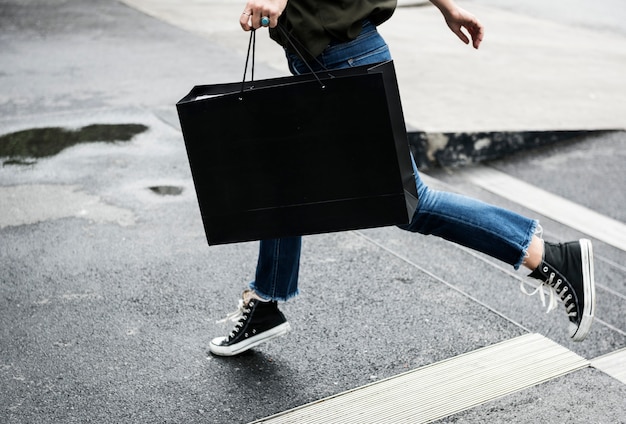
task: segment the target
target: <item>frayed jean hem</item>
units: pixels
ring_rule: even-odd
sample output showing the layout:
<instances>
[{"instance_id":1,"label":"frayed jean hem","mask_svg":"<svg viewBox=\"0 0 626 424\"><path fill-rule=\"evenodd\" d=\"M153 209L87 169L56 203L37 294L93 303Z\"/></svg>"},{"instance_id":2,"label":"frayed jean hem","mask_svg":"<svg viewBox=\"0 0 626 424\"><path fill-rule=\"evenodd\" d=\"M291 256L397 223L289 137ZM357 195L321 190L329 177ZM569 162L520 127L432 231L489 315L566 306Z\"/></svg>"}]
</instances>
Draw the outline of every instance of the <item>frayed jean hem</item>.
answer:
<instances>
[{"instance_id":1,"label":"frayed jean hem","mask_svg":"<svg viewBox=\"0 0 626 424\"><path fill-rule=\"evenodd\" d=\"M249 283L249 288L255 292L262 299L268 301L276 301L285 302L299 295L301 290L297 289L295 291L284 296L273 295L269 295L263 292L258 289L254 282Z\"/></svg>"},{"instance_id":2,"label":"frayed jean hem","mask_svg":"<svg viewBox=\"0 0 626 424\"><path fill-rule=\"evenodd\" d=\"M540 228L538 220L533 220L529 229L528 235L526 239L522 245L522 250L521 255L517 263L513 265L515 270L518 270L523 264L528 255L528 250L534 236L539 228Z\"/></svg>"}]
</instances>

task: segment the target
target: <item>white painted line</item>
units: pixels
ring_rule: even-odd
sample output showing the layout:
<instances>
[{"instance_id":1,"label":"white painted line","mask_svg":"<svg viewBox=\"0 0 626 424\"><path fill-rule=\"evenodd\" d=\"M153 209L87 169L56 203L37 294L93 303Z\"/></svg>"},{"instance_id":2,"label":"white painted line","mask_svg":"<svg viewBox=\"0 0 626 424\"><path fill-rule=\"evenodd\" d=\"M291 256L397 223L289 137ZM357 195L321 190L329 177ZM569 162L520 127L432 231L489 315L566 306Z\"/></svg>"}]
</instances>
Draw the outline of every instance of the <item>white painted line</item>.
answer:
<instances>
[{"instance_id":1,"label":"white painted line","mask_svg":"<svg viewBox=\"0 0 626 424\"><path fill-rule=\"evenodd\" d=\"M482 166L474 168L469 168L463 171L472 183L500 196L515 202L563 224L620 249L626 252L626 224L605 216L578 204L553 194L494 169Z\"/></svg>"},{"instance_id":2,"label":"white painted line","mask_svg":"<svg viewBox=\"0 0 626 424\"><path fill-rule=\"evenodd\" d=\"M371 423L423 423L439 419L588 366L589 362L573 352L538 334L528 334L430 365L299 407L255 422L276 424L299 423L315 424L350 423L366 424Z\"/></svg>"},{"instance_id":3,"label":"white painted line","mask_svg":"<svg viewBox=\"0 0 626 424\"><path fill-rule=\"evenodd\" d=\"M596 368L613 377L626 385L626 348L619 350L597 358L591 361L591 365Z\"/></svg>"}]
</instances>

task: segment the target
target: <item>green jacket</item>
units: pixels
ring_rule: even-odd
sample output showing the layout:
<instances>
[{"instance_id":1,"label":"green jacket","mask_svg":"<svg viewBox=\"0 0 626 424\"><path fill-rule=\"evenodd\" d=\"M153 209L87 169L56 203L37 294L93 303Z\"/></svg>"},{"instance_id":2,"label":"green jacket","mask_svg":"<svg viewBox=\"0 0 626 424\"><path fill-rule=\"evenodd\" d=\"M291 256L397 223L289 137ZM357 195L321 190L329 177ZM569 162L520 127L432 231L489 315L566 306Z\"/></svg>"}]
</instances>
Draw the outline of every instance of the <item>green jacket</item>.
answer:
<instances>
[{"instance_id":1,"label":"green jacket","mask_svg":"<svg viewBox=\"0 0 626 424\"><path fill-rule=\"evenodd\" d=\"M368 19L375 25L379 25L391 17L397 5L397 0L289 0L286 8L279 19L279 23L293 39L297 40L294 45L308 58L309 54L314 57L318 56L332 40L347 41L355 39L359 34L364 20ZM284 47L291 51L292 49L285 37L276 27L270 30L270 37Z\"/></svg>"}]
</instances>

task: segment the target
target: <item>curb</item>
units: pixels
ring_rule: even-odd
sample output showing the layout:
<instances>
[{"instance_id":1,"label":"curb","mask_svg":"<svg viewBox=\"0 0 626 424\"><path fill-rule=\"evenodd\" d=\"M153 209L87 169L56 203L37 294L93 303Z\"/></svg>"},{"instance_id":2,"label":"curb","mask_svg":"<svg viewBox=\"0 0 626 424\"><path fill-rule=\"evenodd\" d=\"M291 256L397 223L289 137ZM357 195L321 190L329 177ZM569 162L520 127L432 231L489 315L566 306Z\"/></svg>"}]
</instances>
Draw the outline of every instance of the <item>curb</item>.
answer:
<instances>
[{"instance_id":1,"label":"curb","mask_svg":"<svg viewBox=\"0 0 626 424\"><path fill-rule=\"evenodd\" d=\"M620 131L609 129L605 130L573 130L551 131L526 131L510 132L442 133L411 131L407 133L410 147L419 169L423 169L443 167L458 167L491 160L499 159L509 155L561 142L573 142L582 137Z\"/></svg>"}]
</instances>

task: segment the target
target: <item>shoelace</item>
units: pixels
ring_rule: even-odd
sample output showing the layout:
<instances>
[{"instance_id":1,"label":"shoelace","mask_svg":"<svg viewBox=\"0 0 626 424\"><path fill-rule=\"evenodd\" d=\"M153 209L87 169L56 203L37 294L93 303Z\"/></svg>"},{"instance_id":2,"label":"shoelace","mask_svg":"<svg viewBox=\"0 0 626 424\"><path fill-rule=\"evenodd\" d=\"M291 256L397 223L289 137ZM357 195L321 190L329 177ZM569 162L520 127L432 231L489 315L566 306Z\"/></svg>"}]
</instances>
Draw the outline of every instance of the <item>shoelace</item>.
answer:
<instances>
[{"instance_id":1,"label":"shoelace","mask_svg":"<svg viewBox=\"0 0 626 424\"><path fill-rule=\"evenodd\" d=\"M520 288L523 293L528 296L533 296L538 293L543 307L546 307L546 294L549 298L546 313L549 313L553 310L557 308L558 304L557 300L558 296L555 289L550 285L554 278L554 274L552 274L549 279L544 282L539 282L537 286L535 282L525 281L521 281ZM526 288L526 284L533 286L536 289L530 292Z\"/></svg>"},{"instance_id":2,"label":"shoelace","mask_svg":"<svg viewBox=\"0 0 626 424\"><path fill-rule=\"evenodd\" d=\"M243 299L239 299L238 304L238 309L230 313L224 318L215 322L220 323L225 323L229 321L237 323L229 336L230 340L235 336L243 325L244 322L251 310L247 307L250 303L246 304Z\"/></svg>"},{"instance_id":3,"label":"shoelace","mask_svg":"<svg viewBox=\"0 0 626 424\"><path fill-rule=\"evenodd\" d=\"M217 321L215 322L218 323L225 323L229 321L234 322L238 322L243 316L244 312L249 312L249 310L245 308L245 304L243 299L239 299L238 304L238 306L236 310L230 313L224 318Z\"/></svg>"},{"instance_id":4,"label":"shoelace","mask_svg":"<svg viewBox=\"0 0 626 424\"><path fill-rule=\"evenodd\" d=\"M532 296L538 293L542 302L542 306L546 308L545 296L549 294L549 302L545 313L549 313L558 306L557 300L560 298L566 306L566 311L569 317L577 318L577 314L574 302L569 302L572 298L572 294L568 293L567 286L562 286L560 294L557 290L562 282L558 280L556 285L553 285L555 274L551 273L548 279L536 286L534 291L528 292L524 284L534 285L531 283L522 281L520 285L521 291L528 296Z\"/></svg>"}]
</instances>

